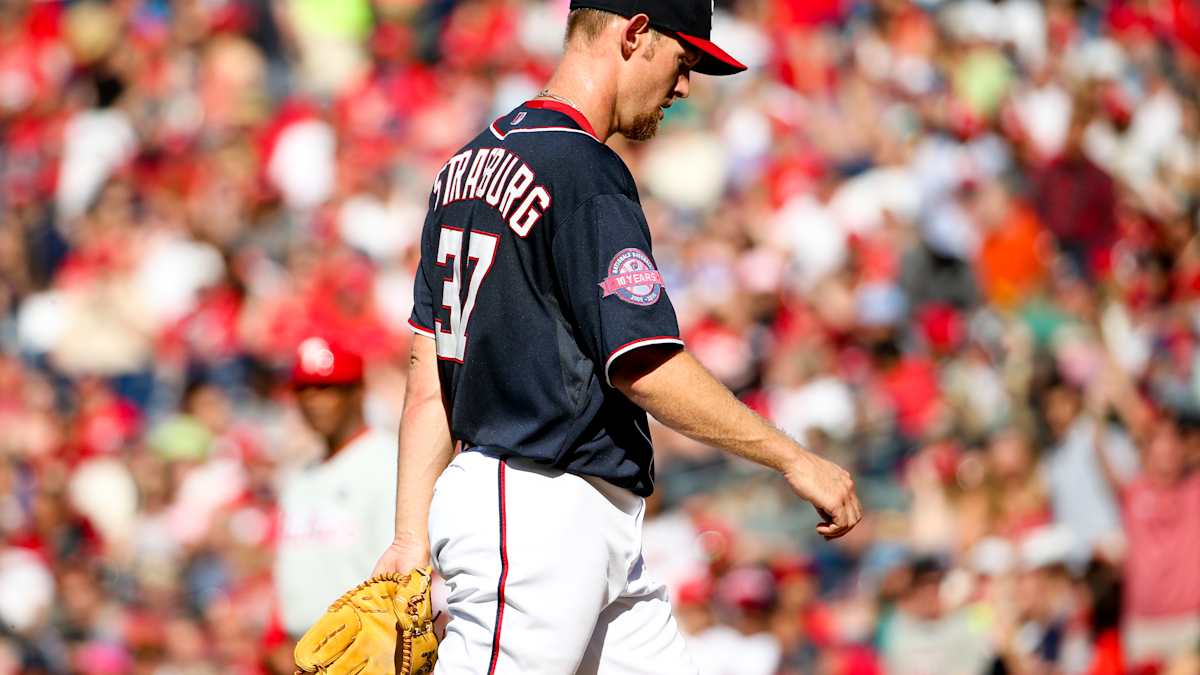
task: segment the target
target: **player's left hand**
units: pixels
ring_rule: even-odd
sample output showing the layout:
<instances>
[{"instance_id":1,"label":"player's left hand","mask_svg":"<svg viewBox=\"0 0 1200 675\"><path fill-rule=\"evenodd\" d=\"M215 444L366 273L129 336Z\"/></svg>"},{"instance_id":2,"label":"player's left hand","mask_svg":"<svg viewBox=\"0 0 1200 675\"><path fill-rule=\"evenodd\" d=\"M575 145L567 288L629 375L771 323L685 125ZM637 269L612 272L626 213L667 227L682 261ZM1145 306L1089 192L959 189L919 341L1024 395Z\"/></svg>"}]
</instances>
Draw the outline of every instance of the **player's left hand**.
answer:
<instances>
[{"instance_id":1,"label":"player's left hand","mask_svg":"<svg viewBox=\"0 0 1200 675\"><path fill-rule=\"evenodd\" d=\"M862 519L863 513L862 507L857 497L853 480L849 473L837 465L811 453L805 452L797 457L797 461L784 472L784 476L797 494L811 503L817 510L823 521L816 528L817 532L827 540L841 537L850 531Z\"/></svg>"},{"instance_id":2,"label":"player's left hand","mask_svg":"<svg viewBox=\"0 0 1200 675\"><path fill-rule=\"evenodd\" d=\"M423 542L409 542L397 540L388 546L377 562L371 576L394 573L405 574L411 570L425 567L429 565L429 552L428 545Z\"/></svg>"}]
</instances>

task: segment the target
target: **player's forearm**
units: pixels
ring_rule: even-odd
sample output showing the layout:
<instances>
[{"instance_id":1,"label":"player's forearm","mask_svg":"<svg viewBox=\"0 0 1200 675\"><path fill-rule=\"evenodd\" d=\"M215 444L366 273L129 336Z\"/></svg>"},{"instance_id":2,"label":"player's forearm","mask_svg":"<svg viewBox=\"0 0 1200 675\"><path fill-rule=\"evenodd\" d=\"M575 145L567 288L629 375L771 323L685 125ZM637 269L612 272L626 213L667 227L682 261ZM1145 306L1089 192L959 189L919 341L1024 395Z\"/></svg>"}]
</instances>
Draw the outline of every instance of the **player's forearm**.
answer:
<instances>
[{"instance_id":1,"label":"player's forearm","mask_svg":"<svg viewBox=\"0 0 1200 675\"><path fill-rule=\"evenodd\" d=\"M409 376L400 431L398 464L395 529L395 541L407 545L426 546L429 508L436 480L451 460L453 446L436 370L436 356L433 349L433 340L416 336L410 361Z\"/></svg>"},{"instance_id":2,"label":"player's forearm","mask_svg":"<svg viewBox=\"0 0 1200 675\"><path fill-rule=\"evenodd\" d=\"M662 351L647 348L625 356L626 362L617 364L612 383L633 402L655 417L658 421L692 439L724 450L782 472L791 470L808 455L800 446L739 401L693 357L685 351L678 351L668 355Z\"/></svg>"},{"instance_id":3,"label":"player's forearm","mask_svg":"<svg viewBox=\"0 0 1200 675\"><path fill-rule=\"evenodd\" d=\"M427 538L427 525L434 484L451 459L452 445L445 421L445 414L440 402L435 405L407 406L402 423L398 462L395 542L413 545L424 545Z\"/></svg>"}]
</instances>

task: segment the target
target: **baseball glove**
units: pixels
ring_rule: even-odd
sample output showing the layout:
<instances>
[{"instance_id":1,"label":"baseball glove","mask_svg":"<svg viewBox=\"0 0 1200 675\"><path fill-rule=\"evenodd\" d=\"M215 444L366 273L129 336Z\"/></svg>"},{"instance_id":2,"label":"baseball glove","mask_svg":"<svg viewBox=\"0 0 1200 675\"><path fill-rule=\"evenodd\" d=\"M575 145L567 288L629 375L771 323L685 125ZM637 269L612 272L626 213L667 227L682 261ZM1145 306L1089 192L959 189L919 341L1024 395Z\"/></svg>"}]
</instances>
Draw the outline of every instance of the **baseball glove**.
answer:
<instances>
[{"instance_id":1,"label":"baseball glove","mask_svg":"<svg viewBox=\"0 0 1200 675\"><path fill-rule=\"evenodd\" d=\"M298 674L317 673L333 675L427 675L433 671L438 643L433 627L430 593L431 570L424 567L403 575L397 573L376 576L341 595L295 645L294 656Z\"/></svg>"}]
</instances>

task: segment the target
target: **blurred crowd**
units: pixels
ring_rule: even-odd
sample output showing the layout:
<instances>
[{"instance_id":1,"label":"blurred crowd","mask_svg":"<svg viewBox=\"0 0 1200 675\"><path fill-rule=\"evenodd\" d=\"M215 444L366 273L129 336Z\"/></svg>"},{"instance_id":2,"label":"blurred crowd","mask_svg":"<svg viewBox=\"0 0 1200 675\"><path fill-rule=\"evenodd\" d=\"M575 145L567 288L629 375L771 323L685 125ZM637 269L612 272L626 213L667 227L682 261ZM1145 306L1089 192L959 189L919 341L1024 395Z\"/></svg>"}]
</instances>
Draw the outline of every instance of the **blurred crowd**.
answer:
<instances>
[{"instance_id":1,"label":"blurred crowd","mask_svg":"<svg viewBox=\"0 0 1200 675\"><path fill-rule=\"evenodd\" d=\"M850 537L826 545L811 531L816 518L769 473L656 428L658 486L645 528L648 565L666 581L704 675L874 675L1200 673L1200 3L1182 0L718 0L713 35L751 69L737 78L695 78L691 97L671 107L658 138L643 144L612 142L637 177L661 266L689 348L747 403L807 445L852 469L870 516ZM289 636L280 628L271 576L281 472L321 452L286 386L288 355L309 335L335 338L367 360L365 418L380 430L398 427L417 241L432 176L456 147L541 88L561 49L566 0L5 0L0 18L0 673L192 675L291 673Z\"/></svg>"}]
</instances>

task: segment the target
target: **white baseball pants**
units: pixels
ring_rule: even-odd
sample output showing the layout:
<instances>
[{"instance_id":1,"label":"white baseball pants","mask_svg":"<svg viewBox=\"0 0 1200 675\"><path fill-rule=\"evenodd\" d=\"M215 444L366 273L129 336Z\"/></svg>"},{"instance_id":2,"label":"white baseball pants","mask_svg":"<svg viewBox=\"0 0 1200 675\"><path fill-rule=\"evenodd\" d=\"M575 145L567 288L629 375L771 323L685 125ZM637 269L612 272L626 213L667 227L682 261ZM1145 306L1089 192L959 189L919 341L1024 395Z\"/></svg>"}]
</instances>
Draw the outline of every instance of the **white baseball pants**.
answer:
<instances>
[{"instance_id":1,"label":"white baseball pants","mask_svg":"<svg viewBox=\"0 0 1200 675\"><path fill-rule=\"evenodd\" d=\"M686 651L663 586L647 577L642 558L643 499L603 481L545 469L519 459L500 461L473 451L458 454L437 481L432 502L429 529L433 564L445 581L450 620L439 648L436 675L694 675L697 671Z\"/></svg>"}]
</instances>

